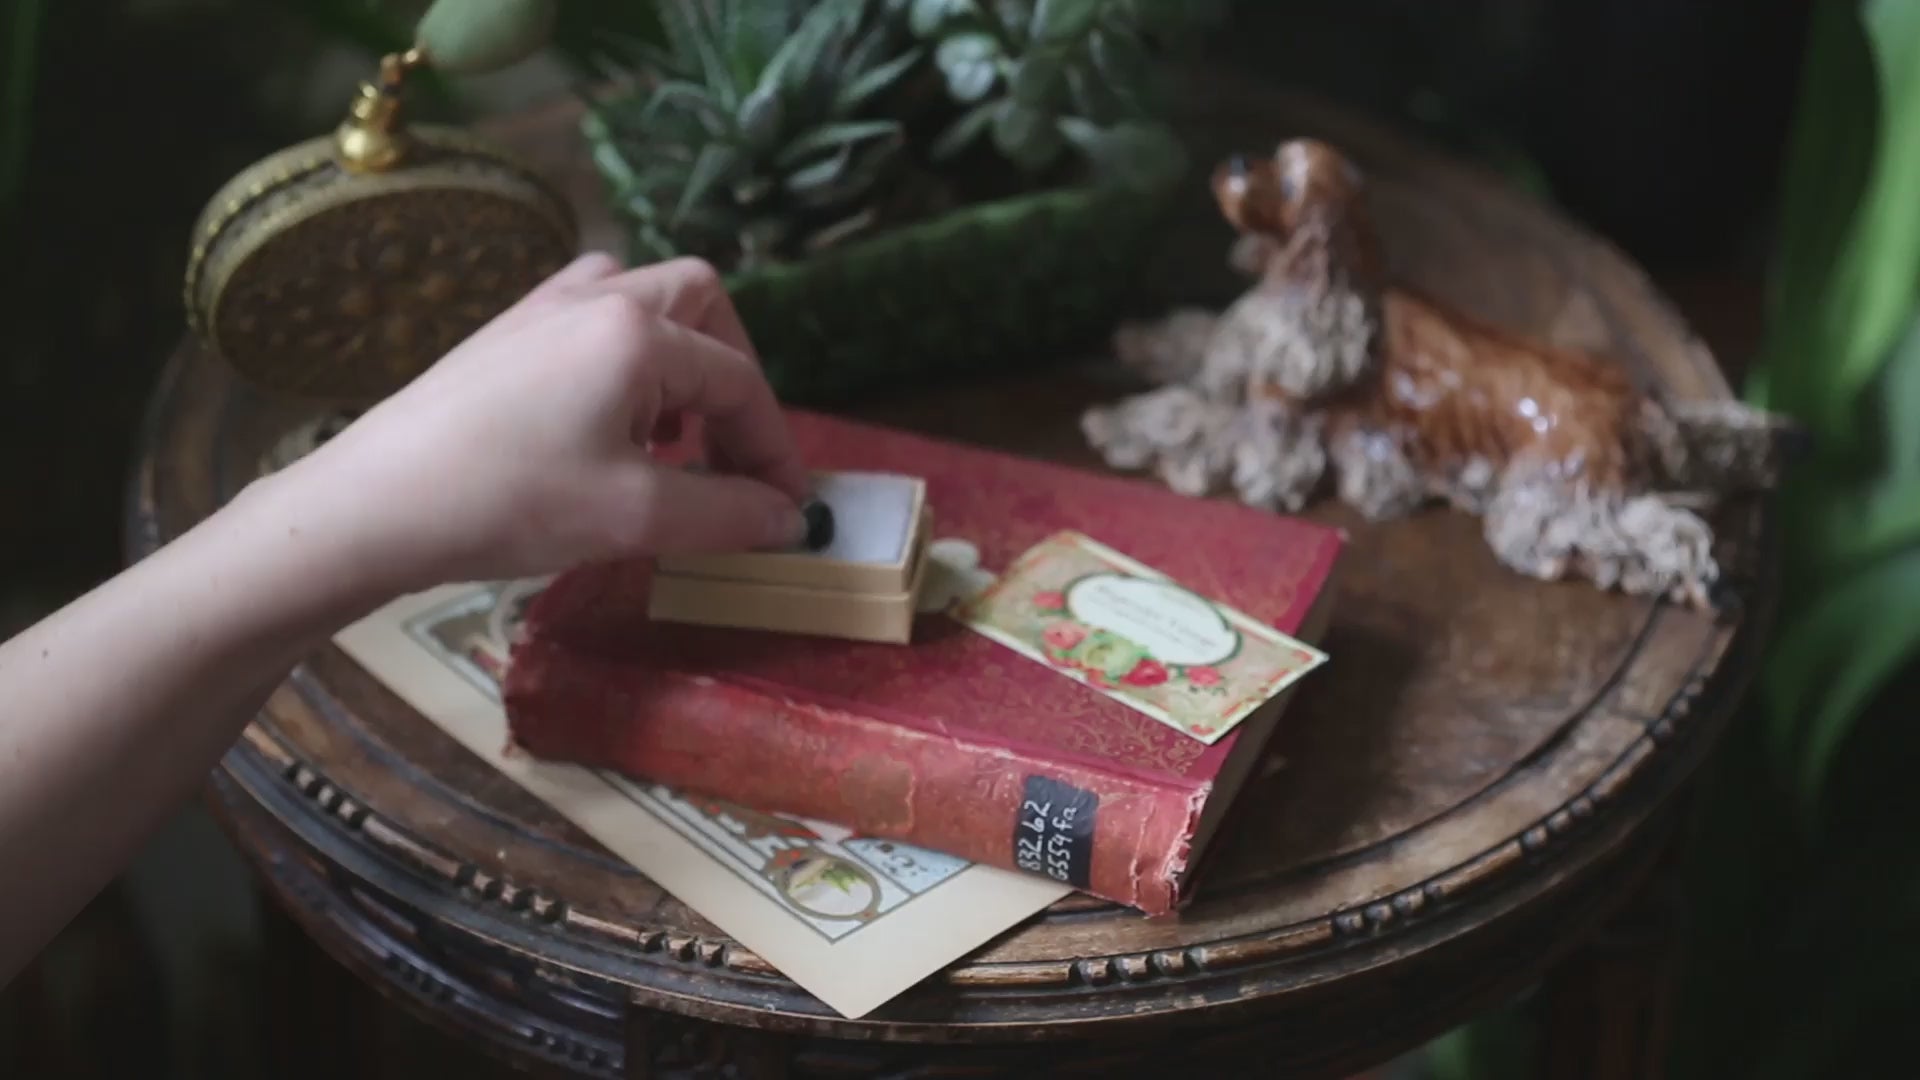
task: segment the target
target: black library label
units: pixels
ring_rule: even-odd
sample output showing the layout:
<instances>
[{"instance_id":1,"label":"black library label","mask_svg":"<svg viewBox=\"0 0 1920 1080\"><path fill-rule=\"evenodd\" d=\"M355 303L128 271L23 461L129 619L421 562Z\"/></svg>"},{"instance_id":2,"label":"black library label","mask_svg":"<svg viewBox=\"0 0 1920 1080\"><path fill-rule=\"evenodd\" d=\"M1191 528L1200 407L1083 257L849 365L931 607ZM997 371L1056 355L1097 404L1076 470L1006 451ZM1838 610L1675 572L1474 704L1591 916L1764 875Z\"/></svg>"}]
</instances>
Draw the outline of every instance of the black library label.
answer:
<instances>
[{"instance_id":1,"label":"black library label","mask_svg":"<svg viewBox=\"0 0 1920 1080\"><path fill-rule=\"evenodd\" d=\"M1024 797L1016 818L1013 843L1017 868L1084 889L1088 884L1099 798L1096 794L1049 777L1032 775L1025 778Z\"/></svg>"}]
</instances>

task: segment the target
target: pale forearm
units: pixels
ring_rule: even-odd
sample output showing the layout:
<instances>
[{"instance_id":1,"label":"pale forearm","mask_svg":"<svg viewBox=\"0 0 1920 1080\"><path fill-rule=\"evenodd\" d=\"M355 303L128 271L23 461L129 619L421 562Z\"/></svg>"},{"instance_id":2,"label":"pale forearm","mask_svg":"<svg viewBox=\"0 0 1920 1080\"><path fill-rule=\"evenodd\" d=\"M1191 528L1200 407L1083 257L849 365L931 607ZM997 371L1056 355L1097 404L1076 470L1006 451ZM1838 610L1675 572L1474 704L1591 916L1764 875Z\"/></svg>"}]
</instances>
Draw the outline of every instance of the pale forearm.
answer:
<instances>
[{"instance_id":1,"label":"pale forearm","mask_svg":"<svg viewBox=\"0 0 1920 1080\"><path fill-rule=\"evenodd\" d=\"M445 581L539 577L585 561L652 555L668 550L735 551L790 547L803 537L808 474L715 269L689 259L625 271L614 258L592 254L574 262L315 451L157 554L0 649L0 883L0 981L5 979L116 871L156 821L194 790L282 674L338 628L397 594ZM681 416L695 422L710 459L729 467L694 476L653 459L646 441Z\"/></svg>"},{"instance_id":2,"label":"pale forearm","mask_svg":"<svg viewBox=\"0 0 1920 1080\"><path fill-rule=\"evenodd\" d=\"M266 481L196 529L0 648L0 876L14 885L0 901L0 981L4 981L116 872L154 825L191 795L282 674L335 629L383 598L377 576L355 565L351 536L324 516L329 509L300 503L285 486Z\"/></svg>"}]
</instances>

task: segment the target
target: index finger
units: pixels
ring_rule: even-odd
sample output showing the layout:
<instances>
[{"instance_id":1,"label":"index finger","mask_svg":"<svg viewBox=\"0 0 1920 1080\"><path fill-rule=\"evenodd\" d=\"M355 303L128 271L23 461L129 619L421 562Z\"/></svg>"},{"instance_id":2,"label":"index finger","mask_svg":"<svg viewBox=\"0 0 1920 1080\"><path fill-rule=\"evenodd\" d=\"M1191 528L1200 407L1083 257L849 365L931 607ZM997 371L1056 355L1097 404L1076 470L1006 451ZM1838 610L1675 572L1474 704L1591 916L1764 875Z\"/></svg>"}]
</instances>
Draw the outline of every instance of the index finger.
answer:
<instances>
[{"instance_id":1,"label":"index finger","mask_svg":"<svg viewBox=\"0 0 1920 1080\"><path fill-rule=\"evenodd\" d=\"M682 257L629 270L592 283L591 290L617 292L638 300L651 311L710 336L757 363L758 355L717 270L711 264L696 258Z\"/></svg>"},{"instance_id":2,"label":"index finger","mask_svg":"<svg viewBox=\"0 0 1920 1080\"><path fill-rule=\"evenodd\" d=\"M603 277L584 286L589 293L621 295L637 302L641 309L713 338L745 359L760 382L766 398L773 400L756 352L717 270L708 261L684 256ZM798 462L799 452L793 447L777 402L772 400L770 417L754 421L772 430L751 430L724 422L704 424L710 465L719 470L755 473L766 466L766 447L769 441L781 442L780 457ZM662 406L662 415L650 419L650 424L665 420L672 433L650 431L638 433L641 439L677 439L681 424L673 406ZM798 479L775 484L803 499L807 488L805 467L797 464L792 471Z\"/></svg>"},{"instance_id":3,"label":"index finger","mask_svg":"<svg viewBox=\"0 0 1920 1080\"><path fill-rule=\"evenodd\" d=\"M721 341L667 318L650 321L633 368L632 388L642 407L640 419L650 426L657 417L677 412L700 417L710 448L722 457L713 466L760 479L800 501L808 497L808 475L770 386L754 360Z\"/></svg>"}]
</instances>

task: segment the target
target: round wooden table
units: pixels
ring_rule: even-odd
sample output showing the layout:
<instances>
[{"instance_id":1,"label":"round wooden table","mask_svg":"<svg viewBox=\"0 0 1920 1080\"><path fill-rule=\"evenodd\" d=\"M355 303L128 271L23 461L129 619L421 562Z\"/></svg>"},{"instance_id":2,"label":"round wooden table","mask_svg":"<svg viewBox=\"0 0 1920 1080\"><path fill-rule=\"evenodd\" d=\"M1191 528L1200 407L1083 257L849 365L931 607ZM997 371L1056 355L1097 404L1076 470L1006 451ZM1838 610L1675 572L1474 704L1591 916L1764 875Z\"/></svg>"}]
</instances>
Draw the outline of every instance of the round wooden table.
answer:
<instances>
[{"instance_id":1,"label":"round wooden table","mask_svg":"<svg viewBox=\"0 0 1920 1080\"><path fill-rule=\"evenodd\" d=\"M1337 660L1292 707L1188 913L1165 922L1073 897L860 1021L841 1019L422 720L336 649L314 656L278 692L212 778L212 801L279 904L327 953L406 1008L516 1063L595 1076L759 1076L1101 1075L1199 1068L1236 1076L1257 1065L1290 1077L1339 1077L1388 1059L1530 986L1544 985L1554 1077L1654 1075L1666 964L1659 874L1690 779L1714 743L1751 669L1773 593L1764 508L1733 507L1719 520L1722 554L1746 603L1719 619L1647 601L1521 580L1495 566L1473 520L1442 510L1371 528L1328 505L1313 513L1353 529L1347 574L1326 647ZM1715 362L1636 269L1610 248L1481 175L1359 122L1301 102L1210 112L1217 147L1258 150L1291 133L1321 134L1345 145L1375 177L1379 220L1396 263L1415 279L1484 316L1562 341L1604 347L1642 378L1683 399L1728 394ZM200 520L251 478L266 447L310 414L255 395L184 346L158 389L129 504L129 547L140 555ZM1081 407L1126 390L1102 365L1054 365L987 382L886 393L849 413L1038 456L1091 464L1075 423ZM616 244L563 109L501 128L575 191L591 243ZM1222 282L1226 232L1197 199L1183 257L1220 273L1166 275L1184 282Z\"/></svg>"}]
</instances>

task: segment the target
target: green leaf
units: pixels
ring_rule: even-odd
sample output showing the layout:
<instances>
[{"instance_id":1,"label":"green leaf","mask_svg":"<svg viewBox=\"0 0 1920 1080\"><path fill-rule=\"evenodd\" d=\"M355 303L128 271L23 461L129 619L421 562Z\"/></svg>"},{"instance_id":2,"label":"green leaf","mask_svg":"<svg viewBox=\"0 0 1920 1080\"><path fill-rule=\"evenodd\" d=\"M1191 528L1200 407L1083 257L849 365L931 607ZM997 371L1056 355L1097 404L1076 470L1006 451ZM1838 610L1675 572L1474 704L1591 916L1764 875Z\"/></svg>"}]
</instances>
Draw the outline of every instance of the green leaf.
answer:
<instances>
[{"instance_id":1,"label":"green leaf","mask_svg":"<svg viewBox=\"0 0 1920 1080\"><path fill-rule=\"evenodd\" d=\"M702 72L698 0L660 0L658 10L662 31L666 41L666 54L671 57L676 72L690 78Z\"/></svg>"},{"instance_id":2,"label":"green leaf","mask_svg":"<svg viewBox=\"0 0 1920 1080\"><path fill-rule=\"evenodd\" d=\"M1788 514L1787 523L1792 541L1797 584L1821 584L1828 575L1844 574L1862 565L1879 561L1902 549L1920 543L1920 483L1904 475L1892 474L1855 479L1825 475L1811 476L1795 482L1783 493Z\"/></svg>"},{"instance_id":3,"label":"green leaf","mask_svg":"<svg viewBox=\"0 0 1920 1080\"><path fill-rule=\"evenodd\" d=\"M1006 45L1009 51L1018 52L1029 43L1033 0L985 0L978 5L983 15L983 20L995 37Z\"/></svg>"},{"instance_id":4,"label":"green leaf","mask_svg":"<svg viewBox=\"0 0 1920 1080\"><path fill-rule=\"evenodd\" d=\"M855 30L865 27L845 50L839 76L841 81L848 81L848 77L871 70L885 57L897 55L901 48L919 48L907 45L898 25L883 18L868 18L867 5L863 2L861 10L853 21Z\"/></svg>"},{"instance_id":5,"label":"green leaf","mask_svg":"<svg viewBox=\"0 0 1920 1080\"><path fill-rule=\"evenodd\" d=\"M909 15L909 25L915 35L924 38L932 38L950 21L979 13L971 0L913 0Z\"/></svg>"},{"instance_id":6,"label":"green leaf","mask_svg":"<svg viewBox=\"0 0 1920 1080\"><path fill-rule=\"evenodd\" d=\"M589 106L580 121L581 131L597 169L614 189L630 186L634 179L634 168L611 138L606 120L599 111Z\"/></svg>"},{"instance_id":7,"label":"green leaf","mask_svg":"<svg viewBox=\"0 0 1920 1080\"><path fill-rule=\"evenodd\" d=\"M824 59L831 48L855 28L859 13L859 3L846 0L824 0L814 6L777 51L760 76L760 85L790 90L799 88L811 77L832 75Z\"/></svg>"},{"instance_id":8,"label":"green leaf","mask_svg":"<svg viewBox=\"0 0 1920 1080\"><path fill-rule=\"evenodd\" d=\"M1154 68L1150 55L1138 41L1122 32L1107 27L1089 37L1089 53L1108 93L1121 108L1137 116L1148 113L1148 88L1154 84Z\"/></svg>"},{"instance_id":9,"label":"green leaf","mask_svg":"<svg viewBox=\"0 0 1920 1080\"><path fill-rule=\"evenodd\" d=\"M1431 1080L1518 1080L1531 1074L1538 1059L1538 1031L1523 1007L1509 1005L1486 1013L1429 1043L1421 1054Z\"/></svg>"},{"instance_id":10,"label":"green leaf","mask_svg":"<svg viewBox=\"0 0 1920 1080\"><path fill-rule=\"evenodd\" d=\"M784 116L783 100L773 88L762 85L748 95L739 108L737 122L740 135L750 152L756 155L768 151L780 136Z\"/></svg>"},{"instance_id":11,"label":"green leaf","mask_svg":"<svg viewBox=\"0 0 1920 1080\"><path fill-rule=\"evenodd\" d=\"M1041 42L1059 42L1079 38L1091 28L1100 11L1102 0L1039 0L1034 6L1030 32L1033 40Z\"/></svg>"},{"instance_id":12,"label":"green leaf","mask_svg":"<svg viewBox=\"0 0 1920 1080\"><path fill-rule=\"evenodd\" d=\"M1870 562L1876 562L1910 546L1920 545L1920 318L1913 319L1901 343L1890 356L1872 395L1879 431L1872 447L1879 468L1845 468L1823 456L1811 462L1813 472L1794 475L1782 493L1796 587L1816 587L1826 575L1846 572Z\"/></svg>"},{"instance_id":13,"label":"green leaf","mask_svg":"<svg viewBox=\"0 0 1920 1080\"><path fill-rule=\"evenodd\" d=\"M848 171L848 161L843 157L838 156L815 163L789 174L784 178L782 184L788 193L803 203L830 203L834 201L836 186Z\"/></svg>"},{"instance_id":14,"label":"green leaf","mask_svg":"<svg viewBox=\"0 0 1920 1080\"><path fill-rule=\"evenodd\" d=\"M628 215L651 226L657 223L659 216L658 205L639 191L633 191L614 194L610 199Z\"/></svg>"},{"instance_id":15,"label":"green leaf","mask_svg":"<svg viewBox=\"0 0 1920 1080\"><path fill-rule=\"evenodd\" d=\"M948 160L962 152L989 129L1004 102L992 101L974 107L962 115L940 134L931 145L930 154L936 160Z\"/></svg>"},{"instance_id":16,"label":"green leaf","mask_svg":"<svg viewBox=\"0 0 1920 1080\"><path fill-rule=\"evenodd\" d=\"M685 58L671 50L645 41L627 41L621 43L620 51L626 65L659 79L672 78L694 82L699 76L698 64L689 64ZM616 82L626 73L615 68L607 73L608 82Z\"/></svg>"},{"instance_id":17,"label":"green leaf","mask_svg":"<svg viewBox=\"0 0 1920 1080\"><path fill-rule=\"evenodd\" d=\"M1905 335L1881 372L1879 401L1882 431L1882 454L1893 475L1903 482L1920 479L1920 316L1910 315Z\"/></svg>"},{"instance_id":18,"label":"green leaf","mask_svg":"<svg viewBox=\"0 0 1920 1080\"><path fill-rule=\"evenodd\" d=\"M723 183L736 164L738 155L724 144L712 143L702 147L697 155L685 186L681 191L669 227L675 227L691 219L694 208L700 204L715 187Z\"/></svg>"},{"instance_id":19,"label":"green leaf","mask_svg":"<svg viewBox=\"0 0 1920 1080\"><path fill-rule=\"evenodd\" d=\"M688 24L691 29L692 55L697 60L703 80L728 112L737 109L747 85L735 80L733 67L720 50L718 42L721 32L703 3L695 0L685 5Z\"/></svg>"},{"instance_id":20,"label":"green leaf","mask_svg":"<svg viewBox=\"0 0 1920 1080\"><path fill-rule=\"evenodd\" d=\"M710 135L723 136L732 133L734 121L730 111L708 88L694 83L675 80L659 83L639 117L639 123L643 131L654 125L664 122L663 114L673 109L681 109Z\"/></svg>"},{"instance_id":21,"label":"green leaf","mask_svg":"<svg viewBox=\"0 0 1920 1080\"><path fill-rule=\"evenodd\" d=\"M1015 101L1028 107L1040 107L1049 105L1055 101L1065 83L1065 65L1056 53L1037 50L1022 58L1016 65L1009 79L1009 96Z\"/></svg>"},{"instance_id":22,"label":"green leaf","mask_svg":"<svg viewBox=\"0 0 1920 1080\"><path fill-rule=\"evenodd\" d=\"M913 49L885 63L871 69L844 85L835 101L836 110L845 113L858 109L873 97L897 82L899 78L925 55L922 49Z\"/></svg>"},{"instance_id":23,"label":"green leaf","mask_svg":"<svg viewBox=\"0 0 1920 1080\"><path fill-rule=\"evenodd\" d=\"M1056 159L1066 143L1051 114L1010 101L996 115L993 126L995 146L1010 160L1023 169L1036 172L1044 169Z\"/></svg>"},{"instance_id":24,"label":"green leaf","mask_svg":"<svg viewBox=\"0 0 1920 1080\"><path fill-rule=\"evenodd\" d=\"M1063 118L1059 125L1061 131L1088 159L1096 178L1135 190L1148 191L1160 190L1176 181L1185 170L1186 162L1184 148L1170 130L1160 125L1130 120L1104 129L1077 118Z\"/></svg>"},{"instance_id":25,"label":"green leaf","mask_svg":"<svg viewBox=\"0 0 1920 1080\"><path fill-rule=\"evenodd\" d=\"M998 77L999 45L991 35L979 32L967 32L945 38L936 46L935 56L936 62L946 79L951 97L962 103L977 103L991 90Z\"/></svg>"},{"instance_id":26,"label":"green leaf","mask_svg":"<svg viewBox=\"0 0 1920 1080\"><path fill-rule=\"evenodd\" d=\"M776 159L776 165L783 169L790 168L814 154L828 150L838 151L857 143L877 138L898 137L901 129L898 121L876 120L830 124L807 131L783 147Z\"/></svg>"},{"instance_id":27,"label":"green leaf","mask_svg":"<svg viewBox=\"0 0 1920 1080\"><path fill-rule=\"evenodd\" d=\"M743 86L759 86L761 75L785 42L789 39L793 21L791 5L787 3L750 2L738 6L730 17L727 52L730 58L736 82Z\"/></svg>"},{"instance_id":28,"label":"green leaf","mask_svg":"<svg viewBox=\"0 0 1920 1080\"><path fill-rule=\"evenodd\" d=\"M861 153L850 145L833 157L788 175L782 185L802 205L816 209L834 206L852 201L867 192L894 157L894 146L880 143Z\"/></svg>"},{"instance_id":29,"label":"green leaf","mask_svg":"<svg viewBox=\"0 0 1920 1080\"><path fill-rule=\"evenodd\" d=\"M1905 326L1920 278L1920 201L1911 196L1920 186L1920 6L1903 0L1868 0L1863 4L1816 5L1804 88L1783 183L1785 228L1774 283L1775 317L1766 357L1768 404L1805 418L1824 447L1843 457L1855 445L1852 411Z\"/></svg>"},{"instance_id":30,"label":"green leaf","mask_svg":"<svg viewBox=\"0 0 1920 1080\"><path fill-rule=\"evenodd\" d=\"M676 257L680 252L661 230L649 224L641 224L634 232L635 244L644 260L665 261Z\"/></svg>"},{"instance_id":31,"label":"green leaf","mask_svg":"<svg viewBox=\"0 0 1920 1080\"><path fill-rule=\"evenodd\" d=\"M1833 583L1774 643L1771 662L1762 677L1768 701L1770 738L1777 759L1789 762L1803 814L1817 810L1829 768L1861 710L1891 675L1920 648L1920 548L1862 568L1844 580Z\"/></svg>"}]
</instances>

